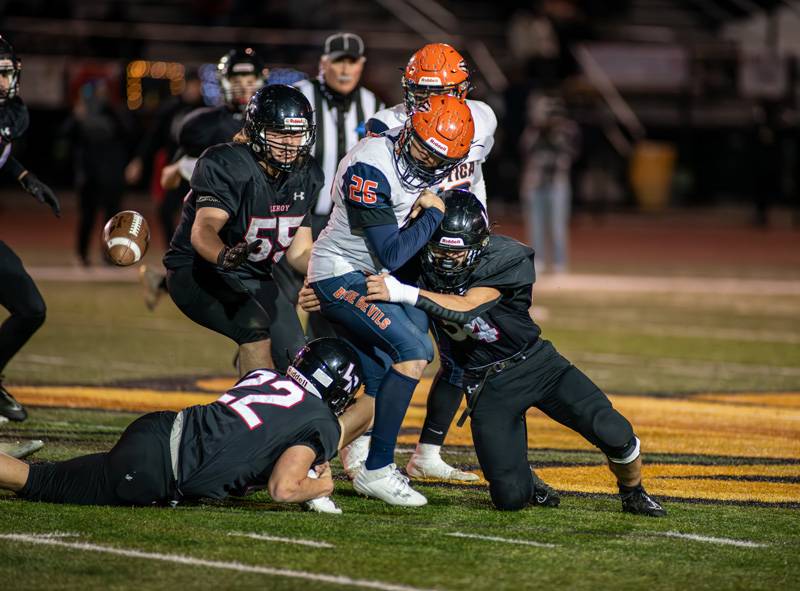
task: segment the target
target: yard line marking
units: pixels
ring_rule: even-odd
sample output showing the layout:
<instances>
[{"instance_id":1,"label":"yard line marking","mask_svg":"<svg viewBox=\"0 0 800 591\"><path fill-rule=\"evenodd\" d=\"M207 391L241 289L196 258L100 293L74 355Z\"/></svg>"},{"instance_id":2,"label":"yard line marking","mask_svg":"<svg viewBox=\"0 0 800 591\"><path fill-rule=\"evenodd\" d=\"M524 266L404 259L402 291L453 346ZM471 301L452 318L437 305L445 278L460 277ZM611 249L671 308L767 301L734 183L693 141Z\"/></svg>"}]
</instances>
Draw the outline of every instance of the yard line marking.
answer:
<instances>
[{"instance_id":1,"label":"yard line marking","mask_svg":"<svg viewBox=\"0 0 800 591\"><path fill-rule=\"evenodd\" d=\"M308 580L345 586L375 589L382 591L433 591L428 589L363 579L354 579L349 577L245 564L231 561L230 562L202 559L184 555L156 553L81 542L67 542L50 538L43 538L33 534L0 534L0 539L26 543L53 546L86 551L179 564L266 575Z\"/></svg>"},{"instance_id":2,"label":"yard line marking","mask_svg":"<svg viewBox=\"0 0 800 591\"><path fill-rule=\"evenodd\" d=\"M31 534L38 538L51 539L70 538L76 538L81 536L77 533L61 532L56 531L56 532L33 534Z\"/></svg>"},{"instance_id":3,"label":"yard line marking","mask_svg":"<svg viewBox=\"0 0 800 591\"><path fill-rule=\"evenodd\" d=\"M473 534L467 534L460 532L449 532L444 535L454 537L476 539L488 541L493 541L513 544L547 548L554 548L558 546L556 544L536 542L525 540L504 538L492 536L488 536Z\"/></svg>"},{"instance_id":4,"label":"yard line marking","mask_svg":"<svg viewBox=\"0 0 800 591\"><path fill-rule=\"evenodd\" d=\"M310 540L299 539L271 536L262 534L242 532L229 532L227 536L245 537L257 540L280 542L322 548L334 548L335 546L329 543Z\"/></svg>"},{"instance_id":5,"label":"yard line marking","mask_svg":"<svg viewBox=\"0 0 800 591\"><path fill-rule=\"evenodd\" d=\"M724 545L728 545L742 547L755 548L768 547L768 544L753 542L753 541L697 535L698 534L689 534L671 531L665 532L646 532L646 535L669 537Z\"/></svg>"}]
</instances>

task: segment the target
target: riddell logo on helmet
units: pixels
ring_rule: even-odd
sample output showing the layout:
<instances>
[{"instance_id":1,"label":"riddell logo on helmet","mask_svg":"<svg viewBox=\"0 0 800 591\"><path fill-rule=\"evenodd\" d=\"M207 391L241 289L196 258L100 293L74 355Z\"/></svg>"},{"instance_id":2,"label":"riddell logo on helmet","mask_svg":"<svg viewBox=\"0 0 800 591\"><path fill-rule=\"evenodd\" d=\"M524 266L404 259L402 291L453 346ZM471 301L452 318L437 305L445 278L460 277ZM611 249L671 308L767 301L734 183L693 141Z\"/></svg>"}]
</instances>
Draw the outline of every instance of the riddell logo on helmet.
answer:
<instances>
[{"instance_id":1,"label":"riddell logo on helmet","mask_svg":"<svg viewBox=\"0 0 800 591\"><path fill-rule=\"evenodd\" d=\"M449 246L464 246L464 242L462 238L458 237L443 237L439 239L439 244Z\"/></svg>"},{"instance_id":2,"label":"riddell logo on helmet","mask_svg":"<svg viewBox=\"0 0 800 591\"><path fill-rule=\"evenodd\" d=\"M306 127L307 123L307 120L303 118L291 117L284 118L284 126L293 126Z\"/></svg>"},{"instance_id":3,"label":"riddell logo on helmet","mask_svg":"<svg viewBox=\"0 0 800 591\"><path fill-rule=\"evenodd\" d=\"M238 63L234 64L231 70L232 73L251 73L255 71L255 68L253 64L244 62L246 63Z\"/></svg>"},{"instance_id":4,"label":"riddell logo on helmet","mask_svg":"<svg viewBox=\"0 0 800 591\"><path fill-rule=\"evenodd\" d=\"M437 151L438 153L446 156L448 153L448 148L445 144L433 137L429 137L426 141L426 143Z\"/></svg>"},{"instance_id":5,"label":"riddell logo on helmet","mask_svg":"<svg viewBox=\"0 0 800 591\"><path fill-rule=\"evenodd\" d=\"M441 78L433 76L420 76L418 83L420 85L439 86L443 85Z\"/></svg>"}]
</instances>

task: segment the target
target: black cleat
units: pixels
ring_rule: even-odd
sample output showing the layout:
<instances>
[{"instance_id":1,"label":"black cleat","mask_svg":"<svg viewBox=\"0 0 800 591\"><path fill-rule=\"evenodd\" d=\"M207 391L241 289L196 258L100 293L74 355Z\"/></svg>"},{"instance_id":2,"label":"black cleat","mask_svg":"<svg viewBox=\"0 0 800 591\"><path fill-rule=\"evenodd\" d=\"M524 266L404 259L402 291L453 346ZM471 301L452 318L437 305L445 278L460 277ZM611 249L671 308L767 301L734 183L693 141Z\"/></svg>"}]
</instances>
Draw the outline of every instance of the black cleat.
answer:
<instances>
[{"instance_id":1,"label":"black cleat","mask_svg":"<svg viewBox=\"0 0 800 591\"><path fill-rule=\"evenodd\" d=\"M13 398L13 397L3 386L0 382L0 415L10 420L19 422L24 421L27 417L27 412L23 406Z\"/></svg>"},{"instance_id":2,"label":"black cleat","mask_svg":"<svg viewBox=\"0 0 800 591\"><path fill-rule=\"evenodd\" d=\"M634 487L626 487L620 486L620 494L623 512L652 517L663 517L667 515L666 510L647 493L641 484Z\"/></svg>"},{"instance_id":3,"label":"black cleat","mask_svg":"<svg viewBox=\"0 0 800 591\"><path fill-rule=\"evenodd\" d=\"M535 506L552 507L558 507L560 503L560 495L551 487L538 477L538 476L532 469L533 491L530 503Z\"/></svg>"}]
</instances>

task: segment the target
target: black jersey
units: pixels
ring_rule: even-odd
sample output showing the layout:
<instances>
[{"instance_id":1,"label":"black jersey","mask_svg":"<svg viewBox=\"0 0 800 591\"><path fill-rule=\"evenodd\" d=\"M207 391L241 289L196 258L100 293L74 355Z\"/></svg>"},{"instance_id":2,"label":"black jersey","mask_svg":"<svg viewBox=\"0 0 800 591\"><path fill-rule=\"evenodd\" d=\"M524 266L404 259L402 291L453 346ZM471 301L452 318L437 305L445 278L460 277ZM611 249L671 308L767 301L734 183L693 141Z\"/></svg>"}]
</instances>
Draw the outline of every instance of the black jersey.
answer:
<instances>
[{"instance_id":1,"label":"black jersey","mask_svg":"<svg viewBox=\"0 0 800 591\"><path fill-rule=\"evenodd\" d=\"M314 465L329 461L337 454L340 435L340 424L325 402L305 390L292 380L278 373L267 370L255 370L247 375L214 403L185 408L178 464L178 488L182 496L189 498L223 498L231 494L243 494L250 488L266 485L277 460L288 448L298 445L309 446L316 454Z\"/></svg>"},{"instance_id":2,"label":"black jersey","mask_svg":"<svg viewBox=\"0 0 800 591\"><path fill-rule=\"evenodd\" d=\"M195 253L191 243L191 230L198 207L212 207L225 210L230 216L218 235L226 246L233 246L244 240L252 242L258 239L262 240L260 247L248 257L247 261L232 272L240 278L270 279L272 264L278 262L290 245L298 227L311 225L310 214L324 179L321 169L313 158L298 171L283 173L271 180L257 160L250 147L245 144L229 143L212 146L199 158L191 179L191 190L185 200L180 221L164 259L165 268L173 269L190 264L210 268L214 266Z\"/></svg>"},{"instance_id":3,"label":"black jersey","mask_svg":"<svg viewBox=\"0 0 800 591\"><path fill-rule=\"evenodd\" d=\"M481 369L495 362L506 359L528 348L536 342L541 330L531 318L528 311L531 305L531 291L535 278L532 249L507 236L491 235L489 244L478 265L468 280L467 289L477 287L490 287L500 291L501 297L498 302L471 322L463 326L432 317L434 334L439 345L444 365L450 363L466 371Z\"/></svg>"},{"instance_id":4,"label":"black jersey","mask_svg":"<svg viewBox=\"0 0 800 591\"><path fill-rule=\"evenodd\" d=\"M199 157L206 148L218 144L231 142L236 134L242 129L244 122L243 115L238 111L232 111L225 106L211 108L206 107L193 110L183 119L178 136L178 140L182 153L194 158Z\"/></svg>"},{"instance_id":5,"label":"black jersey","mask_svg":"<svg viewBox=\"0 0 800 591\"><path fill-rule=\"evenodd\" d=\"M23 101L18 97L13 97L0 106L0 142L9 142L19 138L24 134L28 127L29 123L29 116L27 108Z\"/></svg>"}]
</instances>

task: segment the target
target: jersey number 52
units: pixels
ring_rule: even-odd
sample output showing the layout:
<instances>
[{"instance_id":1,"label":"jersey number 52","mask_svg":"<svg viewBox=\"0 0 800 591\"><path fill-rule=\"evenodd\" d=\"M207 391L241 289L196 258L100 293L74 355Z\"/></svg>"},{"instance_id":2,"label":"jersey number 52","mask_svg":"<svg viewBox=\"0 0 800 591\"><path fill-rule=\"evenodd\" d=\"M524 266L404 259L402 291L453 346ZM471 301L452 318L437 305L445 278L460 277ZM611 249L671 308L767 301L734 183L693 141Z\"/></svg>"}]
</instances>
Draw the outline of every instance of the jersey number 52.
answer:
<instances>
[{"instance_id":1,"label":"jersey number 52","mask_svg":"<svg viewBox=\"0 0 800 591\"><path fill-rule=\"evenodd\" d=\"M273 263L277 263L291 244L295 232L302 222L304 216L281 216L268 218L256 217L251 217L245 240L249 243L259 239L263 242L257 250L249 255L248 260L255 262L266 260L271 256Z\"/></svg>"}]
</instances>

